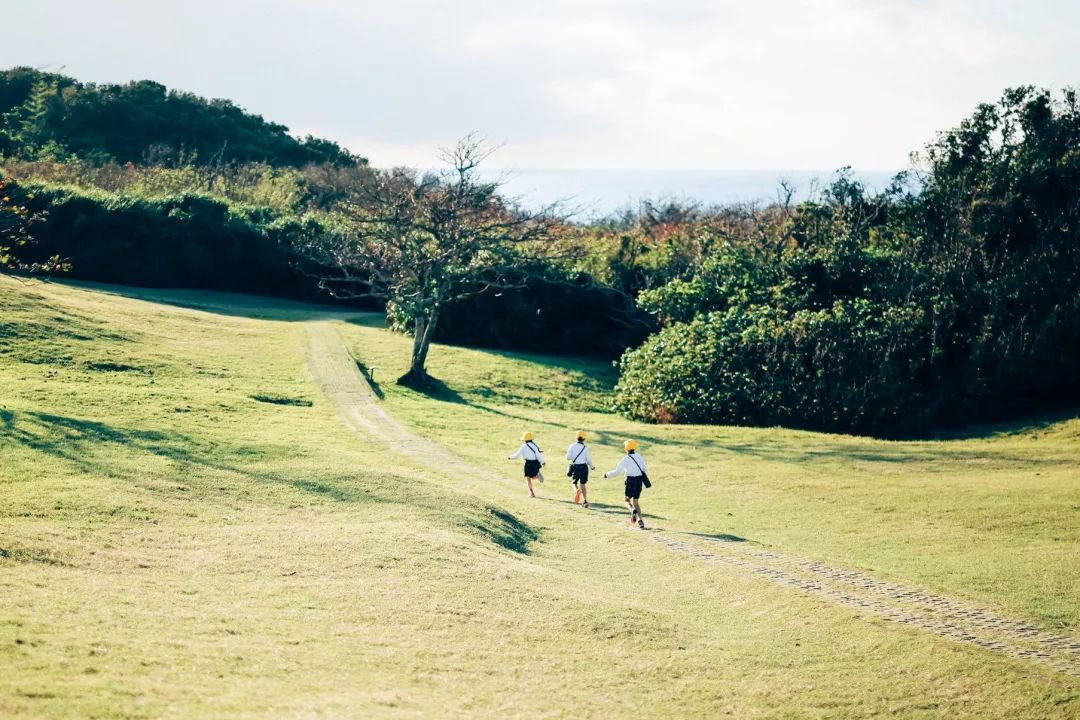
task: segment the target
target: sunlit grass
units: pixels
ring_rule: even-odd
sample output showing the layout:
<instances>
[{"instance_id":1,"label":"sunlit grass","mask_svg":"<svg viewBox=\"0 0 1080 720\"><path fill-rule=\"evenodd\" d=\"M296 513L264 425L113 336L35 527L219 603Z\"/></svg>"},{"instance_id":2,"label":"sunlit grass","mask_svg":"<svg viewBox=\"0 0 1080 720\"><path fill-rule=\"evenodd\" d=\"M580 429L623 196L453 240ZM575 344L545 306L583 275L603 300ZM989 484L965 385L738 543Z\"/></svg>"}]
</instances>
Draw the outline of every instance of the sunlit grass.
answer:
<instances>
[{"instance_id":1,"label":"sunlit grass","mask_svg":"<svg viewBox=\"0 0 1080 720\"><path fill-rule=\"evenodd\" d=\"M609 415L550 409L603 406L612 377L593 379L595 366L438 347L431 366L460 401L431 400L390 383L404 339L371 327L340 323L351 347L381 382L388 407L459 453L493 467L492 475L462 480L347 431L306 370L304 318L327 317L331 310L218 294L28 285L0 278L0 684L0 717L720 717L1069 717L1079 708L1069 680L1048 670L879 622L855 621L853 612L671 553L616 522L592 521L564 503L527 500L511 464L494 463L526 426L557 450L577 424L596 434L601 462L615 461L614 444L628 433L641 436L659 479L645 506L669 523L742 534L756 541L861 563L855 539L879 537L880 569L919 580L921 564L903 557L913 535L897 535L880 508L855 508L835 518L835 503L865 500L957 520L928 540L981 542L954 552L1000 564L1000 548L1014 542L1023 554L1037 530L975 523L964 507L982 501L1011 523L1023 510L1034 527L1068 521L1034 500L1012 497L1016 512L1001 510L1010 472L1049 467L1075 448L1069 425L1053 426L1048 434L896 450L920 454L908 475L887 479L884 460L851 457L866 441L774 431L640 427ZM1005 588L1016 572L989 589L944 576L953 589L1025 610L1026 595ZM972 470L990 479L979 490L950 452L990 452L1000 441L1021 459L998 456ZM1030 614L1071 616L1075 598L1045 599ZM910 482L919 498L936 477L944 499L902 502L899 483ZM813 447L834 448L838 456L800 462L790 455ZM828 483L834 494L808 511L796 506ZM594 483L600 502L615 503L616 484ZM1075 494L1074 479L1054 470L1061 496ZM1046 565L1047 577L1068 569L1065 556ZM885 478L882 496L865 489L871 477ZM738 455L727 443L756 449Z\"/></svg>"},{"instance_id":2,"label":"sunlit grass","mask_svg":"<svg viewBox=\"0 0 1080 720\"><path fill-rule=\"evenodd\" d=\"M644 425L610 414L563 412L563 394L550 402L492 402L469 391L479 375L500 386L526 378L538 381L576 370L573 362L550 356L541 362L484 351L437 347L431 352L431 371L447 388L431 398L408 388L386 385L386 401L396 414L461 453L498 471L489 448L510 449L523 429L533 430L542 448L560 459L576 428L590 432L597 462L610 469L619 460L623 438L638 438L657 485L642 498L645 509L668 524L702 533L733 535L796 554L860 567L1017 613L1050 627L1073 628L1080 622L1080 418L977 429L968 440L902 442L778 429ZM389 377L405 369L408 338L351 325L354 351L362 362L381 365ZM596 388L563 388L579 406L601 405L609 395L605 385ZM617 505L620 483L596 479L589 485L593 498ZM564 481L561 461L548 475Z\"/></svg>"}]
</instances>

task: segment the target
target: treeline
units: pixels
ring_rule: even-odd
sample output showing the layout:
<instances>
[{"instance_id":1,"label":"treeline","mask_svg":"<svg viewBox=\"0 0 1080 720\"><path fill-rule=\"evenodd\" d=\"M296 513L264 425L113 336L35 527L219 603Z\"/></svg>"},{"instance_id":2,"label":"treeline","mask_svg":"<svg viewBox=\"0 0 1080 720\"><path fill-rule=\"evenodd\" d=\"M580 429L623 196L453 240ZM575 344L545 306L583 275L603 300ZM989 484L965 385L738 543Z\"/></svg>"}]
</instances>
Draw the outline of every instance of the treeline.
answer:
<instances>
[{"instance_id":1,"label":"treeline","mask_svg":"<svg viewBox=\"0 0 1080 720\"><path fill-rule=\"evenodd\" d=\"M351 194L342 188L363 183L363 172L329 172L315 165L299 170L247 165L216 178L208 192L207 172L200 168L98 166L74 160L66 161L6 162L9 179L5 190L19 204L44 217L33 228L34 243L20 252L28 264L59 256L71 265L65 277L151 287L190 287L262 294L382 309L379 300L338 301L319 288L316 278L321 270L294 250L312 236L349 232L337 208ZM516 269L519 280L513 287L483 292L447 307L434 338L440 342L485 347L585 354L616 358L627 348L639 344L656 327L654 317L634 304L636 292L674 273L656 274L667 261L653 262L674 252L686 252L684 232L671 237L656 237L645 220L617 231L567 227L566 243L588 245L587 263L520 264Z\"/></svg>"},{"instance_id":2,"label":"treeline","mask_svg":"<svg viewBox=\"0 0 1080 720\"><path fill-rule=\"evenodd\" d=\"M324 218L308 212L327 208L371 172L366 160L325 139L291 137L286 127L246 112L227 100L209 100L147 80L120 85L83 83L66 76L24 68L0 71L0 166L7 178L6 193L40 218L33 231L34 243L20 251L21 260L32 265L57 256L70 263L69 278L158 287L194 287L325 300L314 283L299 268L291 248L298 232L315 232Z\"/></svg>"},{"instance_id":3,"label":"treeline","mask_svg":"<svg viewBox=\"0 0 1080 720\"><path fill-rule=\"evenodd\" d=\"M228 100L210 100L147 80L118 84L83 83L63 75L21 67L0 71L0 155L11 157L64 159L73 156L93 161L144 164L221 164L233 162L260 162L275 166L299 167L308 164L354 165L368 162L330 141L309 136L301 140L292 137L285 126L267 121L240 108Z\"/></svg>"},{"instance_id":4,"label":"treeline","mask_svg":"<svg viewBox=\"0 0 1080 720\"><path fill-rule=\"evenodd\" d=\"M71 262L67 277L146 286L210 288L335 302L311 278L319 272L293 251L306 233L343 232L341 209L364 201L364 189L378 171L333 142L312 138L297 140L284 127L248 113L226 100L209 100L146 80L119 85L98 85L25 67L0 72L0 165L11 195L45 219L34 228L35 243L21 252L27 263L58 256ZM435 338L439 341L508 348L541 348L557 352L578 352L615 358L656 328L649 315L635 306L633 296L651 281L648 272L605 274L608 264L587 269L557 265L529 268L518 287L479 295L448 307ZM592 244L599 257L620 240L608 237ZM573 332L560 322L569 313L576 317ZM611 254L614 268L624 262L617 247Z\"/></svg>"},{"instance_id":5,"label":"treeline","mask_svg":"<svg viewBox=\"0 0 1080 720\"><path fill-rule=\"evenodd\" d=\"M622 358L618 408L633 417L654 421L779 425L850 432L904 435L943 425L1001 418L1080 403L1080 122L1080 108L1073 90L1056 99L1048 92L1025 88L1008 92L998 104L980 106L974 115L943 135L917 158L919 192L901 181L884 194L872 195L851 178L842 178L814 202L756 212L744 226L732 226L700 268L640 297L641 306L660 316L665 328Z\"/></svg>"},{"instance_id":6,"label":"treeline","mask_svg":"<svg viewBox=\"0 0 1080 720\"><path fill-rule=\"evenodd\" d=\"M641 293L683 276L705 261L717 237L717 227L727 222L733 210L706 213L677 203L646 203L622 217L586 225L567 224L558 242L565 247L564 260L523 260L519 263L520 287L492 289L446 307L442 314L435 338L441 341L481 347L526 349L617 358L628 348L636 347L659 328L654 312L634 302Z\"/></svg>"},{"instance_id":7,"label":"treeline","mask_svg":"<svg viewBox=\"0 0 1080 720\"><path fill-rule=\"evenodd\" d=\"M565 223L556 239L566 250L514 262L515 281L443 307L434 337L440 342L622 357L617 410L642 420L788 426L887 435L913 434L944 425L1001 418L1080 403L1080 115L1076 95L1020 88L976 112L917 154L913 170L883 193L870 193L848 174L808 203L703 209L675 203L648 205L606 222ZM0 75L5 192L46 220L34 226L36 256L70 259L74 277L137 285L197 287L326 300L313 277L322 274L294 250L313 236L351 232L347 219L381 172L330 143L292 140L285 130L225 103L141 86L85 86L67 78L19 69ZM114 127L93 131L91 105L127 116ZM409 328L390 306L390 317L402 330Z\"/></svg>"}]
</instances>

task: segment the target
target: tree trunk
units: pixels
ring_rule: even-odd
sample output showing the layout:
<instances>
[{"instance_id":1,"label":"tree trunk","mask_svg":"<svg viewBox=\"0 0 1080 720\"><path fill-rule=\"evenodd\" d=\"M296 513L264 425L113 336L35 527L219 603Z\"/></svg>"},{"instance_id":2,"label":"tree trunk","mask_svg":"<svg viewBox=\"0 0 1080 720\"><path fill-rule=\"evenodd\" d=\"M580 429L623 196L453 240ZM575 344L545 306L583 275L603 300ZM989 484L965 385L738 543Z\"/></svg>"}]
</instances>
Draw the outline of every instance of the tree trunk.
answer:
<instances>
[{"instance_id":1,"label":"tree trunk","mask_svg":"<svg viewBox=\"0 0 1080 720\"><path fill-rule=\"evenodd\" d=\"M399 384L415 387L421 387L427 384L429 379L426 369L426 361L431 342L438 317L438 309L431 309L425 317L425 314L414 319L414 340L409 371L397 380Z\"/></svg>"}]
</instances>

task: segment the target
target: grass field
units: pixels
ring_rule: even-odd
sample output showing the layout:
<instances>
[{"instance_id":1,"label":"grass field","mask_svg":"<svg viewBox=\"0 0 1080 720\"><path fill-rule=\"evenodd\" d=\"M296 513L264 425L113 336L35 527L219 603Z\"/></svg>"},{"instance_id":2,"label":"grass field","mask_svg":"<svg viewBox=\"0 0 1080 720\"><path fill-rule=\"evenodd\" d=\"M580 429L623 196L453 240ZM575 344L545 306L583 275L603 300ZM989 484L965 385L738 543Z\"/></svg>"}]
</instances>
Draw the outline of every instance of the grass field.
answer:
<instances>
[{"instance_id":1,"label":"grass field","mask_svg":"<svg viewBox=\"0 0 1080 720\"><path fill-rule=\"evenodd\" d=\"M987 430L957 441L898 443L777 430L642 426L605 413L614 376L610 365L582 360L435 347L430 369L445 385L432 398L394 385L408 341L385 331L375 315L336 322L394 417L491 473L464 480L347 429L308 374L305 321L338 317L327 308L209 293L31 284L0 278L0 715L16 717L1002 717L1075 717L1080 711L1077 677L893 624L669 551L603 514L570 507L560 462L551 462L545 500L525 499L518 467L502 460L527 428L556 459L578 426L594 435L598 462L613 466L623 436L638 437L657 479L642 503L656 525L715 535L921 585L1076 637L1080 610L1080 422L1074 419ZM620 484L596 478L589 486L601 506L617 506Z\"/></svg>"},{"instance_id":2,"label":"grass field","mask_svg":"<svg viewBox=\"0 0 1080 720\"><path fill-rule=\"evenodd\" d=\"M563 412L563 408L604 407L614 379L593 364L447 347L432 352L431 369L447 387L432 397L387 382L383 387L386 402L395 414L459 452L498 471L501 466L488 460L488 447L511 450L522 430L534 430L542 448L561 458L576 428L593 436L593 456L610 468L619 460L623 438L637 438L660 483L655 492L646 493L644 508L697 532L729 534L799 554L849 564L1013 611L1049 626L1076 629L1080 615L1080 419L1024 423L1014 426L982 429L969 439L931 442L897 442L785 430L698 426L646 426L605 413ZM408 339L354 323L349 332L355 355L393 379L407 368ZM595 496L615 505L620 500L621 483L599 479L590 484ZM546 388L526 393L521 403L511 387ZM582 381L581 376L610 380L609 384Z\"/></svg>"}]
</instances>

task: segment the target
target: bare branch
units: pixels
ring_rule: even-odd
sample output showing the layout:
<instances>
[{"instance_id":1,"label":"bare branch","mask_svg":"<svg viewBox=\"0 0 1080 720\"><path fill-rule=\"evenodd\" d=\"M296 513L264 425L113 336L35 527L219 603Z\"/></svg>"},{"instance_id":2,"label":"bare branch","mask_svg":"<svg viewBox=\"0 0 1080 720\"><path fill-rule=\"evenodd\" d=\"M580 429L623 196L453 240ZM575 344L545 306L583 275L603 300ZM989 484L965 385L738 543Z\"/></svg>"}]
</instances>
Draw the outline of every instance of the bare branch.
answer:
<instances>
[{"instance_id":1,"label":"bare branch","mask_svg":"<svg viewBox=\"0 0 1080 720\"><path fill-rule=\"evenodd\" d=\"M478 168L496 149L487 147L483 139L471 134L443 153L446 171L423 174L400 168L368 174L341 210L348 223L347 231L336 235L310 238L299 250L312 264L320 286L339 297L384 297L412 319L417 329L411 373L416 381L422 380L428 342L443 305L496 288L521 288L529 281L521 261L572 255L572 248L558 248L553 242L566 226L555 205L533 213L508 202L499 193L501 183L481 178Z\"/></svg>"}]
</instances>

